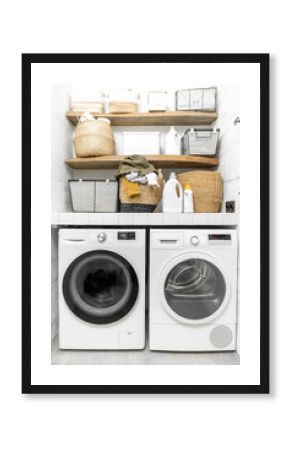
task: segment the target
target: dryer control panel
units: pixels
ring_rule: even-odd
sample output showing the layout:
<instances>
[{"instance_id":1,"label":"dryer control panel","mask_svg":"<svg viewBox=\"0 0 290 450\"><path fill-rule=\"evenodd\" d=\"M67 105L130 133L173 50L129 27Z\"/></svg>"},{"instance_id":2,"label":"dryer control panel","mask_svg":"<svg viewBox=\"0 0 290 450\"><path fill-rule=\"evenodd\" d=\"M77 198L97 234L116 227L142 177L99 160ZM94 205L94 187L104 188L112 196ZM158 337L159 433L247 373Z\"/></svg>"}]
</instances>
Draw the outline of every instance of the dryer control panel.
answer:
<instances>
[{"instance_id":1,"label":"dryer control panel","mask_svg":"<svg viewBox=\"0 0 290 450\"><path fill-rule=\"evenodd\" d=\"M231 243L232 237L230 233L220 234L220 233L218 234L208 234L208 237L209 245L231 245Z\"/></svg>"},{"instance_id":2,"label":"dryer control panel","mask_svg":"<svg viewBox=\"0 0 290 450\"><path fill-rule=\"evenodd\" d=\"M195 250L207 248L215 246L221 248L233 248L237 247L237 239L236 230L202 229L176 229L170 230L166 229L160 230L159 229L150 231L150 245L152 249L190 249Z\"/></svg>"}]
</instances>

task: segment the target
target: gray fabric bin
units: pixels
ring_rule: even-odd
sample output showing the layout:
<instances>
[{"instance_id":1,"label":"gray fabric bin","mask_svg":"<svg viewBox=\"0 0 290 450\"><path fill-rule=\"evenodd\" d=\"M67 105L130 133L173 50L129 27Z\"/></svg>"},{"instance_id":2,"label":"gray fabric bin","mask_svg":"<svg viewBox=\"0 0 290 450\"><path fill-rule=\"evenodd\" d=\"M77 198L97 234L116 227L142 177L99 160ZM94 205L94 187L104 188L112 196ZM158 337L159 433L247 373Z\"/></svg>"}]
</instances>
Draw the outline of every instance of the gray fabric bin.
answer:
<instances>
[{"instance_id":1,"label":"gray fabric bin","mask_svg":"<svg viewBox=\"0 0 290 450\"><path fill-rule=\"evenodd\" d=\"M118 194L118 182L115 180L83 180L69 180L69 188L72 210L75 212L117 212Z\"/></svg>"}]
</instances>

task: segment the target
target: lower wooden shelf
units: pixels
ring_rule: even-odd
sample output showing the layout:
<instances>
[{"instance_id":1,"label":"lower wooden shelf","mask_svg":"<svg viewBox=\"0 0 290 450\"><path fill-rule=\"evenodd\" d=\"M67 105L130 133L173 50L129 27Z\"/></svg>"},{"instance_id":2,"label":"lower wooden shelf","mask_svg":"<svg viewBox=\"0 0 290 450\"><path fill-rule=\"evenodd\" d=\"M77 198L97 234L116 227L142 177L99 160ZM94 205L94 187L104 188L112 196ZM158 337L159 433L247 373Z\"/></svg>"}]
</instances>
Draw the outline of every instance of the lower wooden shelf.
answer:
<instances>
[{"instance_id":1,"label":"lower wooden shelf","mask_svg":"<svg viewBox=\"0 0 290 450\"><path fill-rule=\"evenodd\" d=\"M216 168L219 162L218 158L210 156L197 156L175 155L144 155L148 161L152 163L157 168ZM119 164L126 156L120 155L113 155L111 156L106 156L82 158L74 158L65 160L65 163L70 167L74 169L92 170L97 169L112 169L117 168Z\"/></svg>"}]
</instances>

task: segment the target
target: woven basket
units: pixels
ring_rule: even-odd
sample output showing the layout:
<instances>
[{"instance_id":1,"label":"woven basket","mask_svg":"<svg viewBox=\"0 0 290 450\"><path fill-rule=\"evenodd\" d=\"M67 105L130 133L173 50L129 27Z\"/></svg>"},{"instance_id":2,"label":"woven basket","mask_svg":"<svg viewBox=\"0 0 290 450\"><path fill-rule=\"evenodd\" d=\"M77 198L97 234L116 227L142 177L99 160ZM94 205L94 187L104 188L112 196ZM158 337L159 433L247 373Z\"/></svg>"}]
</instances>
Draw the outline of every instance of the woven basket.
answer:
<instances>
[{"instance_id":1,"label":"woven basket","mask_svg":"<svg viewBox=\"0 0 290 450\"><path fill-rule=\"evenodd\" d=\"M100 120L95 120L93 121L87 121L78 124L74 132L73 139L76 157L82 158L85 157L102 156L113 155L115 148L115 142L111 126L104 121Z\"/></svg>"},{"instance_id":2,"label":"woven basket","mask_svg":"<svg viewBox=\"0 0 290 450\"><path fill-rule=\"evenodd\" d=\"M139 209L142 213L140 205L144 205L144 210L149 211L154 209L160 201L162 196L163 186L163 181L162 177L158 177L158 181L159 187L155 188L148 185L148 184L144 185L140 184L140 188L141 192L138 196L130 197L126 194L124 186L124 177L119 177L119 195L121 211L125 210L129 212L138 212ZM129 205L132 205L132 208L129 208ZM124 208L121 206L124 205Z\"/></svg>"},{"instance_id":3,"label":"woven basket","mask_svg":"<svg viewBox=\"0 0 290 450\"><path fill-rule=\"evenodd\" d=\"M219 212L221 208L222 198L222 179L220 173L216 171L191 171L177 175L177 178L184 188L187 183L192 187L193 195L194 211L198 213L215 213Z\"/></svg>"},{"instance_id":4,"label":"woven basket","mask_svg":"<svg viewBox=\"0 0 290 450\"><path fill-rule=\"evenodd\" d=\"M108 109L110 114L117 114L136 113L137 111L137 104L132 102L125 102L112 101L108 102Z\"/></svg>"}]
</instances>

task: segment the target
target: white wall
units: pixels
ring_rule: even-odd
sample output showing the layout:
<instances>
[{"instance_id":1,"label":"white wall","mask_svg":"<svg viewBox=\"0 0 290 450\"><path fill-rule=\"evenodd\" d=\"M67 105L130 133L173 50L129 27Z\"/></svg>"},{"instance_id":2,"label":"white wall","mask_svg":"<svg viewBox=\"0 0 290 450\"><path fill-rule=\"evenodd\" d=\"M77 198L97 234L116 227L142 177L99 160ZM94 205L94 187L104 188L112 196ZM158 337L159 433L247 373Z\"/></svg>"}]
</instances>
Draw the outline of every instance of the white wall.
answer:
<instances>
[{"instance_id":1,"label":"white wall","mask_svg":"<svg viewBox=\"0 0 290 450\"><path fill-rule=\"evenodd\" d=\"M229 201L234 200L236 203L236 210L239 211L240 174L240 124L235 125L234 122L237 117L240 117L240 89L238 84L229 84L227 85L220 85L218 88L218 118L216 122L216 126L221 129L221 135L219 153L220 162L218 171L220 171L223 181L223 197L224 201L223 206L223 211L225 208L225 201Z\"/></svg>"},{"instance_id":2,"label":"white wall","mask_svg":"<svg viewBox=\"0 0 290 450\"><path fill-rule=\"evenodd\" d=\"M51 108L52 112L51 127L51 206L52 213L70 211L70 207L67 182L68 179L73 177L72 171L64 162L65 159L71 157L72 147L72 131L73 129L66 117L65 114L69 109L70 99L69 93L70 89L69 85L63 84L53 84L51 92L51 102L52 100Z\"/></svg>"},{"instance_id":3,"label":"white wall","mask_svg":"<svg viewBox=\"0 0 290 450\"><path fill-rule=\"evenodd\" d=\"M68 192L67 180L73 177L73 172L68 166L64 164L64 159L71 157L72 133L73 128L65 117L65 113L69 110L70 98L69 94L70 90L70 86L65 84L53 84L51 88L51 112L52 110L51 122L51 213L70 211L70 204ZM53 228L51 230L51 341L58 335L58 273L57 230Z\"/></svg>"}]
</instances>

